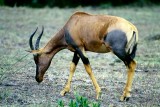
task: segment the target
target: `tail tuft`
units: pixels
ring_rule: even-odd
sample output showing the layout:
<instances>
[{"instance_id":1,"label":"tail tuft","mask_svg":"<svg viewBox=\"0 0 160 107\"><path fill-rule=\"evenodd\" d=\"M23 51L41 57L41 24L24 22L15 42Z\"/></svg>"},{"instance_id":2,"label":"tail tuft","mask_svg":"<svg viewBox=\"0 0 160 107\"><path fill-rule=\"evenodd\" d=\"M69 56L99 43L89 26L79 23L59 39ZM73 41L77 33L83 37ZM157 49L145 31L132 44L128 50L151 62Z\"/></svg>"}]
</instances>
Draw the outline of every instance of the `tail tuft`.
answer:
<instances>
[{"instance_id":1,"label":"tail tuft","mask_svg":"<svg viewBox=\"0 0 160 107\"><path fill-rule=\"evenodd\" d=\"M131 53L130 52L130 56L133 60L136 54L137 46L137 44L135 44Z\"/></svg>"}]
</instances>

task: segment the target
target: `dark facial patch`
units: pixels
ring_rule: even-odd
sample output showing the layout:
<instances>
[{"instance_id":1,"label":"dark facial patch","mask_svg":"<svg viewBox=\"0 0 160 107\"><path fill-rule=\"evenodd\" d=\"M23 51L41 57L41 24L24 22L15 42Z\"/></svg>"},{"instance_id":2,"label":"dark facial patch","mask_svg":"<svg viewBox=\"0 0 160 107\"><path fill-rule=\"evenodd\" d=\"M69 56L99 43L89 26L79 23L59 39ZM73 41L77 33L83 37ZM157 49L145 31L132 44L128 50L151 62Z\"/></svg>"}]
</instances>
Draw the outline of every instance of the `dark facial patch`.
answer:
<instances>
[{"instance_id":1,"label":"dark facial patch","mask_svg":"<svg viewBox=\"0 0 160 107\"><path fill-rule=\"evenodd\" d=\"M39 55L38 54L34 54L36 55L33 55L35 63L36 65L38 63L38 59Z\"/></svg>"},{"instance_id":2,"label":"dark facial patch","mask_svg":"<svg viewBox=\"0 0 160 107\"><path fill-rule=\"evenodd\" d=\"M39 67L38 64L37 66L36 64L36 77L39 73L38 71Z\"/></svg>"}]
</instances>

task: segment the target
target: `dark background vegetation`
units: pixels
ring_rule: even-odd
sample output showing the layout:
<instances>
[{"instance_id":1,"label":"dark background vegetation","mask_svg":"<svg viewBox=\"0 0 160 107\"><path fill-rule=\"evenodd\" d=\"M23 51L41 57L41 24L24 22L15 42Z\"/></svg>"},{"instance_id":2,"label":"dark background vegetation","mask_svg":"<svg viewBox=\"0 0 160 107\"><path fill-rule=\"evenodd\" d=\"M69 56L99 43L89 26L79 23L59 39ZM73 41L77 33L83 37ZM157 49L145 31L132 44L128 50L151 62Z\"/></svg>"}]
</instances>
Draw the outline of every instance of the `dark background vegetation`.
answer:
<instances>
[{"instance_id":1,"label":"dark background vegetation","mask_svg":"<svg viewBox=\"0 0 160 107\"><path fill-rule=\"evenodd\" d=\"M21 6L38 7L46 7L44 6L53 7L57 6L60 7L68 7L85 6L112 6L129 5L145 6L148 5L160 4L160 0L0 0L0 5L15 6Z\"/></svg>"}]
</instances>

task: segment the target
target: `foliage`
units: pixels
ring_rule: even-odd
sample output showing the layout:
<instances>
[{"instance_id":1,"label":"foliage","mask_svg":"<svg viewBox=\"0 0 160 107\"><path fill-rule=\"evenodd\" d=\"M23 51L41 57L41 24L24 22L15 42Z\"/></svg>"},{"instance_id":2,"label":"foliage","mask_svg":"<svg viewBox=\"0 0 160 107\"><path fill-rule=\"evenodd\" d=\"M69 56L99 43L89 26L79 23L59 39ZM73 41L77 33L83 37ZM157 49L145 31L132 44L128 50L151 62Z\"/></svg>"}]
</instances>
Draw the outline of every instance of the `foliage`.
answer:
<instances>
[{"instance_id":1,"label":"foliage","mask_svg":"<svg viewBox=\"0 0 160 107\"><path fill-rule=\"evenodd\" d=\"M61 100L59 100L58 103L58 107L64 107L64 102Z\"/></svg>"},{"instance_id":2,"label":"foliage","mask_svg":"<svg viewBox=\"0 0 160 107\"><path fill-rule=\"evenodd\" d=\"M90 103L87 98L84 97L77 94L75 96L75 100L71 99L68 105L70 107L100 107L100 102L97 103L97 102ZM59 100L58 103L58 107L64 107L64 102L61 100Z\"/></svg>"},{"instance_id":3,"label":"foliage","mask_svg":"<svg viewBox=\"0 0 160 107\"><path fill-rule=\"evenodd\" d=\"M71 7L80 6L78 5L83 6L93 6L108 5L108 4L113 6L126 5L131 4L135 4L139 6L154 4L159 4L160 2L159 0L22 0L24 1L20 0L0 0L0 5L17 6L22 6L39 7L43 7L45 6L52 7L56 6L61 7Z\"/></svg>"},{"instance_id":4,"label":"foliage","mask_svg":"<svg viewBox=\"0 0 160 107\"><path fill-rule=\"evenodd\" d=\"M4 5L4 0L0 0L0 6L3 5Z\"/></svg>"}]
</instances>

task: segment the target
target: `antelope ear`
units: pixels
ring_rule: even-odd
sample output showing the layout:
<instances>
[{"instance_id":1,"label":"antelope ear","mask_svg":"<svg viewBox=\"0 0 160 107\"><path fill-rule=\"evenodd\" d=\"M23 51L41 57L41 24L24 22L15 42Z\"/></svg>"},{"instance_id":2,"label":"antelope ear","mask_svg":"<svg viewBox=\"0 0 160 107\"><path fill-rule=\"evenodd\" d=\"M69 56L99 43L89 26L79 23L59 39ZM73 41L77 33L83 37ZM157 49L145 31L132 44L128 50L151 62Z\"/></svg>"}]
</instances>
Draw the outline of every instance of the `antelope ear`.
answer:
<instances>
[{"instance_id":1,"label":"antelope ear","mask_svg":"<svg viewBox=\"0 0 160 107\"><path fill-rule=\"evenodd\" d=\"M38 54L43 53L39 50L25 50L28 52L34 54Z\"/></svg>"}]
</instances>

